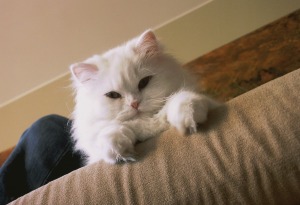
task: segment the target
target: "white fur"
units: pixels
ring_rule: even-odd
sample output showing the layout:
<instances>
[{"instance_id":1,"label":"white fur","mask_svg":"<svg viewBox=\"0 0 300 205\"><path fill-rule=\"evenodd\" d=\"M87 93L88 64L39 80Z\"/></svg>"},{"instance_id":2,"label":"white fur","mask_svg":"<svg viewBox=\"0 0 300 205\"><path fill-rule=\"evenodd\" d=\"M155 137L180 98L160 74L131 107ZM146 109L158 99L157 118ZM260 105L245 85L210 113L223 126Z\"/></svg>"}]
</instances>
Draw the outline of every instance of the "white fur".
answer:
<instances>
[{"instance_id":1,"label":"white fur","mask_svg":"<svg viewBox=\"0 0 300 205\"><path fill-rule=\"evenodd\" d=\"M175 127L182 133L195 133L197 129L197 123L202 123L206 120L208 110L218 105L214 101L203 95L194 92L194 80L183 70L178 62L170 56L164 53L162 47L156 39L152 31L147 31L138 38L134 39L119 47L113 49L101 55L96 55L80 63L74 64L70 67L73 77L73 82L76 93L76 105L73 114L74 121L73 126L73 137L76 142L76 148L84 152L87 156L87 164L102 160L112 164L121 161L134 161L134 144L138 141L142 141L159 134L171 125ZM139 81L147 76L153 76L146 87L141 92L138 88ZM112 91L120 93L123 98L115 99L108 98L105 94ZM139 102L138 110L134 109L130 104L135 101Z\"/></svg>"}]
</instances>

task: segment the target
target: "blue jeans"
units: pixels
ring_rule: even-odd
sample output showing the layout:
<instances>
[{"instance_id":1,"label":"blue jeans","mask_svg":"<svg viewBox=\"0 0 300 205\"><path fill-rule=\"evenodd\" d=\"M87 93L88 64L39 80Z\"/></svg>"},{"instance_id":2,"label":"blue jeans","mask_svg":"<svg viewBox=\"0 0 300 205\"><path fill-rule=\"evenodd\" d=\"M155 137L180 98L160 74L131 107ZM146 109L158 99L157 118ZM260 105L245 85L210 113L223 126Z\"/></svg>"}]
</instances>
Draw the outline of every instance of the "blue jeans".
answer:
<instances>
[{"instance_id":1,"label":"blue jeans","mask_svg":"<svg viewBox=\"0 0 300 205\"><path fill-rule=\"evenodd\" d=\"M46 184L51 181L60 177L82 166L82 156L79 152L75 152L73 148L74 144L70 136L70 128L71 122L69 119L56 115L50 115L42 118L37 121L28 129L24 132L14 150L0 169L0 205L5 204L37 188Z\"/></svg>"}]
</instances>

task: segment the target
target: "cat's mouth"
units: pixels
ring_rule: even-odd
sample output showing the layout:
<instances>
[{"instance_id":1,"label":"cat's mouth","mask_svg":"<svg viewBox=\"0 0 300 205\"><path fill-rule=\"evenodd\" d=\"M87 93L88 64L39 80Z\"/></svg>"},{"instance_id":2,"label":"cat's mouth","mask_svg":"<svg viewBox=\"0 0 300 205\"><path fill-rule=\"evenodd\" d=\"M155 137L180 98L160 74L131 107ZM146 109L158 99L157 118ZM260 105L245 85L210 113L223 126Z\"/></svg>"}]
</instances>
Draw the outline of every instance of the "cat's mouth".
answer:
<instances>
[{"instance_id":1,"label":"cat's mouth","mask_svg":"<svg viewBox=\"0 0 300 205\"><path fill-rule=\"evenodd\" d=\"M125 121L132 120L138 117L142 114L142 111L140 110L133 109L129 109L127 110L126 110L122 112L117 115L116 120L121 121Z\"/></svg>"},{"instance_id":2,"label":"cat's mouth","mask_svg":"<svg viewBox=\"0 0 300 205\"><path fill-rule=\"evenodd\" d=\"M140 118L146 117L150 117L157 113L160 110L158 109L148 109L143 108L135 109L129 108L124 110L117 115L115 119L122 122L126 121L133 120Z\"/></svg>"}]
</instances>

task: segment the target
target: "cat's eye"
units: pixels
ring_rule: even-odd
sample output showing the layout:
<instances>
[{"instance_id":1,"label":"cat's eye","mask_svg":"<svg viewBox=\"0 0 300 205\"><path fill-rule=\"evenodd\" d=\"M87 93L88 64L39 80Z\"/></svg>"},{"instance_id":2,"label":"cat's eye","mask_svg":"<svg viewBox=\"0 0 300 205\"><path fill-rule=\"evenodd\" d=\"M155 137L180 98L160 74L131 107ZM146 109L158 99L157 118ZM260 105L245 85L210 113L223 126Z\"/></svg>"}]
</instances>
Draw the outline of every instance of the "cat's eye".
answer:
<instances>
[{"instance_id":1,"label":"cat's eye","mask_svg":"<svg viewBox=\"0 0 300 205\"><path fill-rule=\"evenodd\" d=\"M138 83L138 88L140 91L145 88L148 84L152 77L153 76L148 76L140 80L139 85Z\"/></svg>"},{"instance_id":2,"label":"cat's eye","mask_svg":"<svg viewBox=\"0 0 300 205\"><path fill-rule=\"evenodd\" d=\"M105 94L105 96L106 96L113 99L121 98L121 95L118 93L114 91L112 91Z\"/></svg>"}]
</instances>

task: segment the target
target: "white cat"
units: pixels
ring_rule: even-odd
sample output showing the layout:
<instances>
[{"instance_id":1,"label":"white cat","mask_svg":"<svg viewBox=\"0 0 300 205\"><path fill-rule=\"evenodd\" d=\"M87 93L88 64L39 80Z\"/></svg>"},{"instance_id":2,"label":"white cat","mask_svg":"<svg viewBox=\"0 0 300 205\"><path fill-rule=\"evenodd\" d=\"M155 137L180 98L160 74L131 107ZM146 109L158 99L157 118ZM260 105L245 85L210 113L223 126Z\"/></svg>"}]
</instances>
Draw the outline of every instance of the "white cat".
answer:
<instances>
[{"instance_id":1,"label":"white cat","mask_svg":"<svg viewBox=\"0 0 300 205\"><path fill-rule=\"evenodd\" d=\"M160 133L167 129L170 125L175 127L183 134L197 132L197 123L202 123L206 120L208 111L219 104L203 95L196 92L195 86L196 84L175 59L164 52L162 47L151 30L147 30L139 37L128 42L101 55L96 55L82 62L70 65L74 88L76 92L76 105L73 114L73 137L76 142L76 149L83 151L87 157L86 165L101 160L111 163L116 163L120 161L135 161L134 146L137 141L143 141Z\"/></svg>"}]
</instances>

